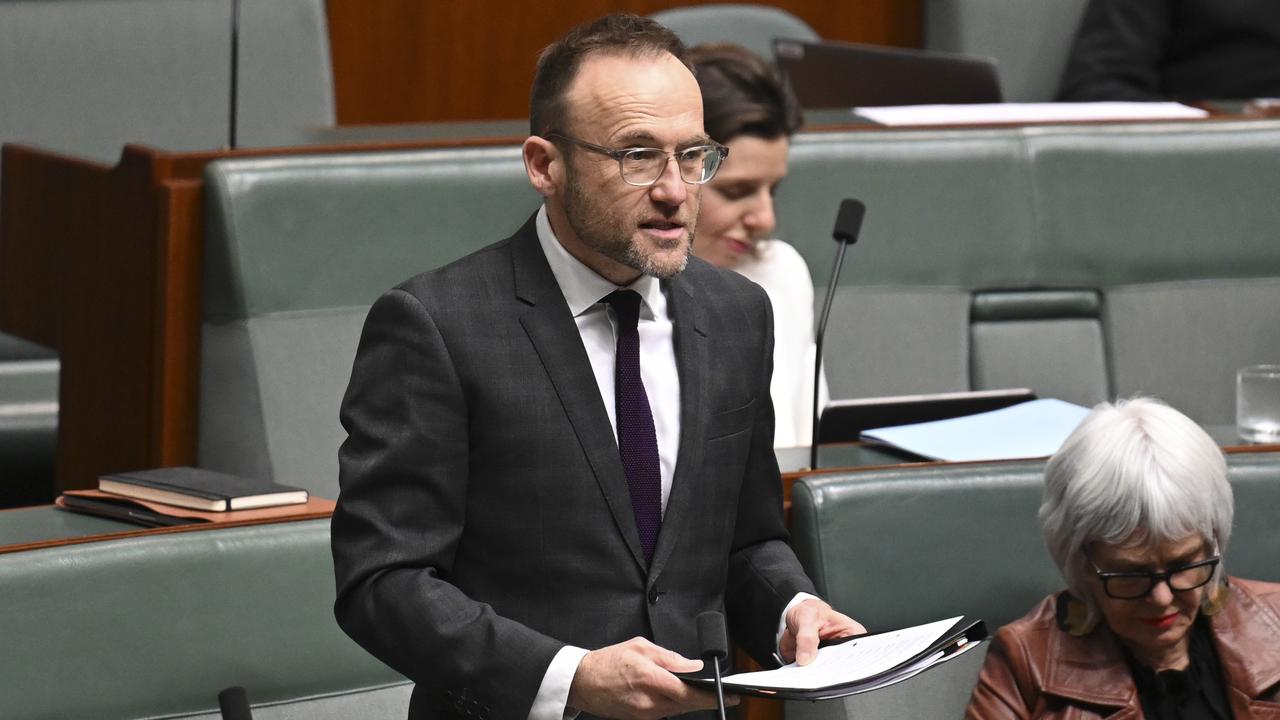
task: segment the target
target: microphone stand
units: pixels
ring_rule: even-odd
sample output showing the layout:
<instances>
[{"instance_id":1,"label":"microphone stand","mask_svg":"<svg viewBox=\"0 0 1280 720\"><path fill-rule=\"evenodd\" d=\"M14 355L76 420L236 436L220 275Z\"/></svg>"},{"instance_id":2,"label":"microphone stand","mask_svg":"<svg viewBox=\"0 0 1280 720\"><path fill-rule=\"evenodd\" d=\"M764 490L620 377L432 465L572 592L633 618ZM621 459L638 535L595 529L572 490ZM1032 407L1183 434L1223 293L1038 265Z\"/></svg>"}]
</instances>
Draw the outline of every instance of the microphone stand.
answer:
<instances>
[{"instance_id":1,"label":"microphone stand","mask_svg":"<svg viewBox=\"0 0 1280 720\"><path fill-rule=\"evenodd\" d=\"M238 97L239 49L240 21L240 0L232 0L231 7L231 28L230 83L229 112L229 149L236 149L238 140L237 135Z\"/></svg>"},{"instance_id":2,"label":"microphone stand","mask_svg":"<svg viewBox=\"0 0 1280 720\"><path fill-rule=\"evenodd\" d=\"M720 720L726 720L725 702L719 656L712 657L712 664L714 671L714 677L717 700L717 704Z\"/></svg>"},{"instance_id":3,"label":"microphone stand","mask_svg":"<svg viewBox=\"0 0 1280 720\"><path fill-rule=\"evenodd\" d=\"M705 662L710 662L714 670L714 680L720 720L726 720L725 704L720 665L720 659L728 657L728 642L723 615L716 611L705 611L696 618L696 624L701 656Z\"/></svg>"},{"instance_id":4,"label":"microphone stand","mask_svg":"<svg viewBox=\"0 0 1280 720\"><path fill-rule=\"evenodd\" d=\"M842 269L847 248L856 242L865 212L865 204L855 199L845 199L841 203L832 236L839 244L837 258L832 270L824 303L815 337L815 353L813 391L813 406L811 436L810 469L818 469L818 460L820 413L820 384L825 333L833 303L837 282Z\"/></svg>"}]
</instances>

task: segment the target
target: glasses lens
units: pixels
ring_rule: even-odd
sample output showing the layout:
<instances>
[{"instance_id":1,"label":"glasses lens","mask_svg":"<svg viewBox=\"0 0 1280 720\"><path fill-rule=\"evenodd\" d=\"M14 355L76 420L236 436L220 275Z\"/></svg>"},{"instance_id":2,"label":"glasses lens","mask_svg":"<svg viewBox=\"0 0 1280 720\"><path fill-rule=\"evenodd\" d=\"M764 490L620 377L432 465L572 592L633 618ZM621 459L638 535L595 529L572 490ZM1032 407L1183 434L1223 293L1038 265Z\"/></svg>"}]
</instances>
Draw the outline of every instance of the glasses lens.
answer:
<instances>
[{"instance_id":1,"label":"glasses lens","mask_svg":"<svg viewBox=\"0 0 1280 720\"><path fill-rule=\"evenodd\" d=\"M1156 583L1167 577L1170 588L1175 591L1188 591L1202 586L1210 581L1218 561L1216 557L1203 564L1196 564L1171 571L1167 576L1162 573L1140 574L1107 577L1103 578L1104 590L1110 597L1118 599L1136 599L1144 597L1154 588Z\"/></svg>"},{"instance_id":2,"label":"glasses lens","mask_svg":"<svg viewBox=\"0 0 1280 720\"><path fill-rule=\"evenodd\" d=\"M1170 586L1175 590L1191 590L1206 584L1211 579L1216 563L1210 563L1198 566L1186 568L1172 573L1169 579Z\"/></svg>"},{"instance_id":3,"label":"glasses lens","mask_svg":"<svg viewBox=\"0 0 1280 720\"><path fill-rule=\"evenodd\" d=\"M1153 586L1152 577L1145 575L1130 577L1110 577L1104 579L1104 590L1110 596L1117 599L1133 599L1145 596Z\"/></svg>"},{"instance_id":4,"label":"glasses lens","mask_svg":"<svg viewBox=\"0 0 1280 720\"><path fill-rule=\"evenodd\" d=\"M631 185L648 186L656 182L665 170L669 154L657 149L638 148L627 151L620 156L620 164L623 180ZM687 183L702 184L712 179L721 163L723 154L720 148L708 145L689 148L674 154L682 179Z\"/></svg>"},{"instance_id":5,"label":"glasses lens","mask_svg":"<svg viewBox=\"0 0 1280 720\"><path fill-rule=\"evenodd\" d=\"M698 184L705 182L714 172L714 166L709 167L713 153L710 146L697 146L679 152L676 157L682 177L686 182Z\"/></svg>"},{"instance_id":6,"label":"glasses lens","mask_svg":"<svg viewBox=\"0 0 1280 720\"><path fill-rule=\"evenodd\" d=\"M701 146L696 148L691 148L685 152L694 156L690 158L687 164L682 160L681 165L682 175L687 182L698 184L706 183L714 177L723 160L724 154L722 149L716 146Z\"/></svg>"},{"instance_id":7,"label":"glasses lens","mask_svg":"<svg viewBox=\"0 0 1280 720\"><path fill-rule=\"evenodd\" d=\"M620 157L620 163L623 180L629 184L640 185L649 185L655 182L661 174L667 162L667 155L660 150L640 148L627 151Z\"/></svg>"}]
</instances>

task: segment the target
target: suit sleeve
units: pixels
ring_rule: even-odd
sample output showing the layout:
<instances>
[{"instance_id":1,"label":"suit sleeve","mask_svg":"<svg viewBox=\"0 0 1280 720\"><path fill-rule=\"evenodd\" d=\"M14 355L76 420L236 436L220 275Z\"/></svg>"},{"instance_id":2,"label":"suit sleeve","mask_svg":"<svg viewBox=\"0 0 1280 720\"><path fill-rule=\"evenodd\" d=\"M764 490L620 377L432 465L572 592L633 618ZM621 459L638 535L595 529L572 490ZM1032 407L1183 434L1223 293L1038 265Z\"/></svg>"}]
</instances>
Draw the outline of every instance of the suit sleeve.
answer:
<instances>
[{"instance_id":1,"label":"suit sleeve","mask_svg":"<svg viewBox=\"0 0 1280 720\"><path fill-rule=\"evenodd\" d=\"M497 614L488 605L474 601L450 583L452 563L464 526L469 464L467 403L446 342L427 309L412 294L394 289L375 302L366 321L340 417L348 436L339 454L341 492L332 522L332 546L337 584L335 615L342 628L368 651L418 684L414 694L434 706L462 706L495 717L526 717L550 660L564 644Z\"/></svg>"},{"instance_id":2,"label":"suit sleeve","mask_svg":"<svg viewBox=\"0 0 1280 720\"><path fill-rule=\"evenodd\" d=\"M1026 657L1016 636L1006 629L998 631L985 660L965 714L966 720L1030 720L1033 699L1025 696L1024 682L1020 682L1018 678L1027 678L1030 674Z\"/></svg>"},{"instance_id":3,"label":"suit sleeve","mask_svg":"<svg viewBox=\"0 0 1280 720\"><path fill-rule=\"evenodd\" d=\"M1092 0L1086 11L1072 49L1058 97L1062 101L1148 101L1165 99L1160 79L1160 65L1172 32L1172 3L1167 0Z\"/></svg>"},{"instance_id":4,"label":"suit sleeve","mask_svg":"<svg viewBox=\"0 0 1280 720\"><path fill-rule=\"evenodd\" d=\"M789 534L785 528L781 479L773 447L774 431L774 413L770 392L774 338L772 311L764 292L759 290L760 319L756 322L763 325L761 372L756 400L760 405L754 423L735 527L726 593L726 607L733 638L763 667L773 667L777 627L785 606L800 592L817 594L789 544Z\"/></svg>"}]
</instances>

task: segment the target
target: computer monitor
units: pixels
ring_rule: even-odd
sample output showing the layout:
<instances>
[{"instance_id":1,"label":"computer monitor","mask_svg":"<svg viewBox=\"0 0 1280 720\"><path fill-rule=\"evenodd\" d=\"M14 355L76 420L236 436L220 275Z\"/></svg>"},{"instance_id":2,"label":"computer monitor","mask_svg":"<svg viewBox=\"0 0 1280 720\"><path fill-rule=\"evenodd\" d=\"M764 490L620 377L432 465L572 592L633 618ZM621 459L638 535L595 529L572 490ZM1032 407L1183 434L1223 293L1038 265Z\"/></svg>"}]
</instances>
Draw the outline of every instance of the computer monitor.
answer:
<instances>
[{"instance_id":1,"label":"computer monitor","mask_svg":"<svg viewBox=\"0 0 1280 720\"><path fill-rule=\"evenodd\" d=\"M803 109L840 108L931 104L999 103L1002 99L995 62L991 59L938 52L839 42L778 39L774 41L775 56L783 76Z\"/></svg>"},{"instance_id":2,"label":"computer monitor","mask_svg":"<svg viewBox=\"0 0 1280 720\"><path fill-rule=\"evenodd\" d=\"M821 415L819 426L819 443L854 442L863 431L875 428L946 419L995 410L1036 399L1035 393L1027 388L1004 389L834 400L826 406Z\"/></svg>"}]
</instances>

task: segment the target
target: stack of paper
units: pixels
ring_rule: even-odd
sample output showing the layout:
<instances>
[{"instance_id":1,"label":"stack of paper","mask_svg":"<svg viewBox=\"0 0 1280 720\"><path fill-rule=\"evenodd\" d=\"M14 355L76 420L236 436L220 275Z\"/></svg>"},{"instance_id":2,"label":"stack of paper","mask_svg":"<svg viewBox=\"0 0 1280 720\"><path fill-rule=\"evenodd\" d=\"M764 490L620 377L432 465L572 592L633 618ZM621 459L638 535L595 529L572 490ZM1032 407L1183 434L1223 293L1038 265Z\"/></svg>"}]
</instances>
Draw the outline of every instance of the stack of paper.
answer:
<instances>
[{"instance_id":1,"label":"stack of paper","mask_svg":"<svg viewBox=\"0 0 1280 720\"><path fill-rule=\"evenodd\" d=\"M951 419L867 430L860 435L864 439L884 443L930 459L950 461L974 461L1045 457L1055 453L1067 437L1089 412L1088 408L1055 399L1039 399L988 412Z\"/></svg>"},{"instance_id":2,"label":"stack of paper","mask_svg":"<svg viewBox=\"0 0 1280 720\"><path fill-rule=\"evenodd\" d=\"M723 677L724 692L787 699L819 700L841 697L871 691L894 684L955 658L980 644L988 637L985 624L978 619L956 617L918 626L840 639L822 645L813 662L803 667L792 663L775 670L742 673ZM686 681L704 686L714 685L711 679L682 676Z\"/></svg>"},{"instance_id":3,"label":"stack of paper","mask_svg":"<svg viewBox=\"0 0 1280 720\"><path fill-rule=\"evenodd\" d=\"M856 108L855 113L874 122L889 126L900 126L1061 122L1200 119L1208 116L1208 111L1173 102L1091 102L1087 103L1011 103L869 107Z\"/></svg>"}]
</instances>

